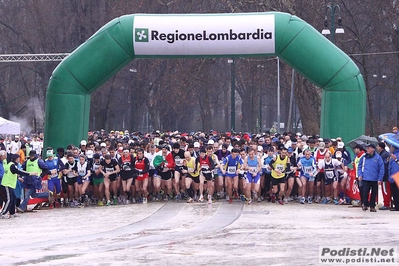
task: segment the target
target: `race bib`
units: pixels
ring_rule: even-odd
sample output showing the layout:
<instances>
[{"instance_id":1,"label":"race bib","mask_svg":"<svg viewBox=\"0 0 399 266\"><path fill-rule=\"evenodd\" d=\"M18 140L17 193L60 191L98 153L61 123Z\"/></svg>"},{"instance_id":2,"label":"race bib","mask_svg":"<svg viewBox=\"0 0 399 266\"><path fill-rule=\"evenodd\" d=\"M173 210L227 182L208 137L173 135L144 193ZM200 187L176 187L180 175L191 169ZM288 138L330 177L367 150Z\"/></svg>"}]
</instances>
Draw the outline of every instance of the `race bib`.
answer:
<instances>
[{"instance_id":1,"label":"race bib","mask_svg":"<svg viewBox=\"0 0 399 266\"><path fill-rule=\"evenodd\" d=\"M284 165L278 164L277 164L275 168L275 169L280 171L283 172L284 170Z\"/></svg>"},{"instance_id":2,"label":"race bib","mask_svg":"<svg viewBox=\"0 0 399 266\"><path fill-rule=\"evenodd\" d=\"M257 168L258 167L249 167L249 171L252 172L256 172Z\"/></svg>"},{"instance_id":3,"label":"race bib","mask_svg":"<svg viewBox=\"0 0 399 266\"><path fill-rule=\"evenodd\" d=\"M332 171L325 171L325 175L327 179L333 179L334 177L334 172Z\"/></svg>"},{"instance_id":4,"label":"race bib","mask_svg":"<svg viewBox=\"0 0 399 266\"><path fill-rule=\"evenodd\" d=\"M183 165L183 160L181 159L175 159L175 161L176 165L180 165L178 166Z\"/></svg>"},{"instance_id":5,"label":"race bib","mask_svg":"<svg viewBox=\"0 0 399 266\"><path fill-rule=\"evenodd\" d=\"M86 171L83 169L82 169L78 171L78 174L83 177L84 175L85 177Z\"/></svg>"},{"instance_id":6,"label":"race bib","mask_svg":"<svg viewBox=\"0 0 399 266\"><path fill-rule=\"evenodd\" d=\"M236 167L234 166L228 166L227 169L227 173L230 174L235 174L236 172Z\"/></svg>"},{"instance_id":7,"label":"race bib","mask_svg":"<svg viewBox=\"0 0 399 266\"><path fill-rule=\"evenodd\" d=\"M114 168L105 168L105 172L108 173L115 171L114 170Z\"/></svg>"},{"instance_id":8,"label":"race bib","mask_svg":"<svg viewBox=\"0 0 399 266\"><path fill-rule=\"evenodd\" d=\"M313 172L313 167L311 166L304 166L303 170L305 174L309 174Z\"/></svg>"}]
</instances>

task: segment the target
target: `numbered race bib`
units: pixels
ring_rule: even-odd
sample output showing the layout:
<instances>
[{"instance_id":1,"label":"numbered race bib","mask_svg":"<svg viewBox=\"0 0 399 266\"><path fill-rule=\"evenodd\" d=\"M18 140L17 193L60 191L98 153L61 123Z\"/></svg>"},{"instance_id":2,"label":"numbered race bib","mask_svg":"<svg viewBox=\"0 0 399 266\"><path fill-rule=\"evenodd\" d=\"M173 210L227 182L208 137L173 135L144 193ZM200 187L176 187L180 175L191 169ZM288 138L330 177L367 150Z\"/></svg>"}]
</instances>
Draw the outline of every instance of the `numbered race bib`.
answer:
<instances>
[{"instance_id":1,"label":"numbered race bib","mask_svg":"<svg viewBox=\"0 0 399 266\"><path fill-rule=\"evenodd\" d=\"M58 173L56 169L52 169L54 170L51 170L51 178L58 178Z\"/></svg>"},{"instance_id":2,"label":"numbered race bib","mask_svg":"<svg viewBox=\"0 0 399 266\"><path fill-rule=\"evenodd\" d=\"M313 172L313 167L311 166L304 166L303 170L305 174L309 174Z\"/></svg>"},{"instance_id":3,"label":"numbered race bib","mask_svg":"<svg viewBox=\"0 0 399 266\"><path fill-rule=\"evenodd\" d=\"M249 171L252 172L256 172L257 168L258 167L249 167Z\"/></svg>"},{"instance_id":4,"label":"numbered race bib","mask_svg":"<svg viewBox=\"0 0 399 266\"><path fill-rule=\"evenodd\" d=\"M105 168L107 174L108 173L115 171L114 170L114 168Z\"/></svg>"},{"instance_id":5,"label":"numbered race bib","mask_svg":"<svg viewBox=\"0 0 399 266\"><path fill-rule=\"evenodd\" d=\"M230 174L235 174L236 172L236 167L234 166L228 166L227 169L227 173Z\"/></svg>"},{"instance_id":6,"label":"numbered race bib","mask_svg":"<svg viewBox=\"0 0 399 266\"><path fill-rule=\"evenodd\" d=\"M79 176L83 177L84 175L85 177L86 173L85 169L80 169L78 172Z\"/></svg>"},{"instance_id":7,"label":"numbered race bib","mask_svg":"<svg viewBox=\"0 0 399 266\"><path fill-rule=\"evenodd\" d=\"M275 168L275 169L280 171L283 172L284 170L284 165L278 164L277 164Z\"/></svg>"},{"instance_id":8,"label":"numbered race bib","mask_svg":"<svg viewBox=\"0 0 399 266\"><path fill-rule=\"evenodd\" d=\"M183 160L181 159L175 159L175 161L176 165L180 166L183 165Z\"/></svg>"},{"instance_id":9,"label":"numbered race bib","mask_svg":"<svg viewBox=\"0 0 399 266\"><path fill-rule=\"evenodd\" d=\"M331 179L335 178L334 177L334 171L328 170L330 171L325 171L325 174L326 178Z\"/></svg>"}]
</instances>

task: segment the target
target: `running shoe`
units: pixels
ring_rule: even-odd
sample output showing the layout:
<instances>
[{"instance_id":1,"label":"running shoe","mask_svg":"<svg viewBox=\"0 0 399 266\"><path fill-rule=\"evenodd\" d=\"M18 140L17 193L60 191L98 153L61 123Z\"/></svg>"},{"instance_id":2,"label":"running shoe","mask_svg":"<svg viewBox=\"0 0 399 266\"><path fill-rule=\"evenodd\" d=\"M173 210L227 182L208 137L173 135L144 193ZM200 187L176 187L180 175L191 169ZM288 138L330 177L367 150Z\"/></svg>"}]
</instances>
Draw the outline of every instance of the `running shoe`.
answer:
<instances>
[{"instance_id":1,"label":"running shoe","mask_svg":"<svg viewBox=\"0 0 399 266\"><path fill-rule=\"evenodd\" d=\"M245 201L246 200L244 195L239 196L241 197L241 201Z\"/></svg>"},{"instance_id":2,"label":"running shoe","mask_svg":"<svg viewBox=\"0 0 399 266\"><path fill-rule=\"evenodd\" d=\"M212 204L212 199L211 195L208 195L208 204Z\"/></svg>"},{"instance_id":3,"label":"running shoe","mask_svg":"<svg viewBox=\"0 0 399 266\"><path fill-rule=\"evenodd\" d=\"M302 197L300 200L301 205L302 204L305 204L305 200L306 201L305 197Z\"/></svg>"},{"instance_id":4,"label":"running shoe","mask_svg":"<svg viewBox=\"0 0 399 266\"><path fill-rule=\"evenodd\" d=\"M338 204L340 205L342 205L346 202L341 198L340 198Z\"/></svg>"},{"instance_id":5,"label":"running shoe","mask_svg":"<svg viewBox=\"0 0 399 266\"><path fill-rule=\"evenodd\" d=\"M97 205L99 206L103 206L104 204L102 200L101 200L99 201L98 201Z\"/></svg>"},{"instance_id":6,"label":"running shoe","mask_svg":"<svg viewBox=\"0 0 399 266\"><path fill-rule=\"evenodd\" d=\"M308 199L308 204L312 204L312 197L309 196Z\"/></svg>"},{"instance_id":7,"label":"running shoe","mask_svg":"<svg viewBox=\"0 0 399 266\"><path fill-rule=\"evenodd\" d=\"M339 203L338 199L334 199L334 201L333 201L335 205L338 205Z\"/></svg>"},{"instance_id":8,"label":"running shoe","mask_svg":"<svg viewBox=\"0 0 399 266\"><path fill-rule=\"evenodd\" d=\"M21 213L24 213L24 209L23 211L20 207L16 207L17 211Z\"/></svg>"},{"instance_id":9,"label":"running shoe","mask_svg":"<svg viewBox=\"0 0 399 266\"><path fill-rule=\"evenodd\" d=\"M273 195L271 195L271 202L274 203L276 202L276 197L273 193Z\"/></svg>"},{"instance_id":10,"label":"running shoe","mask_svg":"<svg viewBox=\"0 0 399 266\"><path fill-rule=\"evenodd\" d=\"M75 201L73 202L75 207L78 207L79 205L78 201L77 200L73 200Z\"/></svg>"},{"instance_id":11,"label":"running shoe","mask_svg":"<svg viewBox=\"0 0 399 266\"><path fill-rule=\"evenodd\" d=\"M178 193L175 197L176 200L179 201L181 200L181 195L179 194Z\"/></svg>"},{"instance_id":12,"label":"running shoe","mask_svg":"<svg viewBox=\"0 0 399 266\"><path fill-rule=\"evenodd\" d=\"M287 198L284 198L284 204L288 204L288 202L289 202Z\"/></svg>"},{"instance_id":13,"label":"running shoe","mask_svg":"<svg viewBox=\"0 0 399 266\"><path fill-rule=\"evenodd\" d=\"M321 202L321 198L318 196L317 198L316 196L315 203L320 203Z\"/></svg>"},{"instance_id":14,"label":"running shoe","mask_svg":"<svg viewBox=\"0 0 399 266\"><path fill-rule=\"evenodd\" d=\"M251 205L252 202L252 198L250 198L247 202L248 205Z\"/></svg>"},{"instance_id":15,"label":"running shoe","mask_svg":"<svg viewBox=\"0 0 399 266\"><path fill-rule=\"evenodd\" d=\"M377 212L375 208L374 207L370 207L370 212Z\"/></svg>"},{"instance_id":16,"label":"running shoe","mask_svg":"<svg viewBox=\"0 0 399 266\"><path fill-rule=\"evenodd\" d=\"M53 209L54 207L54 205L52 204L50 204L49 209Z\"/></svg>"},{"instance_id":17,"label":"running shoe","mask_svg":"<svg viewBox=\"0 0 399 266\"><path fill-rule=\"evenodd\" d=\"M117 205L118 203L118 199L114 197L113 201L113 205Z\"/></svg>"},{"instance_id":18,"label":"running shoe","mask_svg":"<svg viewBox=\"0 0 399 266\"><path fill-rule=\"evenodd\" d=\"M322 204L326 204L330 203L330 199L325 198L321 203Z\"/></svg>"},{"instance_id":19,"label":"running shoe","mask_svg":"<svg viewBox=\"0 0 399 266\"><path fill-rule=\"evenodd\" d=\"M260 201L264 201L264 197L262 195L260 198ZM258 197L258 201L259 203L259 199Z\"/></svg>"},{"instance_id":20,"label":"running shoe","mask_svg":"<svg viewBox=\"0 0 399 266\"><path fill-rule=\"evenodd\" d=\"M228 201L229 201L229 204L232 204L233 200L231 197Z\"/></svg>"},{"instance_id":21,"label":"running shoe","mask_svg":"<svg viewBox=\"0 0 399 266\"><path fill-rule=\"evenodd\" d=\"M111 201L109 199L106 204L106 206L110 206L111 205Z\"/></svg>"},{"instance_id":22,"label":"running shoe","mask_svg":"<svg viewBox=\"0 0 399 266\"><path fill-rule=\"evenodd\" d=\"M193 198L189 197L189 199L185 202L189 203L193 203L194 199L193 201Z\"/></svg>"},{"instance_id":23,"label":"running shoe","mask_svg":"<svg viewBox=\"0 0 399 266\"><path fill-rule=\"evenodd\" d=\"M261 202L262 200L263 199L259 198L258 197L257 202Z\"/></svg>"},{"instance_id":24,"label":"running shoe","mask_svg":"<svg viewBox=\"0 0 399 266\"><path fill-rule=\"evenodd\" d=\"M136 199L134 198L132 198L132 203L135 204L136 203Z\"/></svg>"},{"instance_id":25,"label":"running shoe","mask_svg":"<svg viewBox=\"0 0 399 266\"><path fill-rule=\"evenodd\" d=\"M60 203L56 201L55 204L55 208L60 208L61 204Z\"/></svg>"},{"instance_id":26,"label":"running shoe","mask_svg":"<svg viewBox=\"0 0 399 266\"><path fill-rule=\"evenodd\" d=\"M143 204L147 204L147 198L145 197L143 197L143 201L142 199Z\"/></svg>"},{"instance_id":27,"label":"running shoe","mask_svg":"<svg viewBox=\"0 0 399 266\"><path fill-rule=\"evenodd\" d=\"M1 219L10 219L10 215L6 214L2 215L1 214Z\"/></svg>"},{"instance_id":28,"label":"running shoe","mask_svg":"<svg viewBox=\"0 0 399 266\"><path fill-rule=\"evenodd\" d=\"M125 205L129 205L130 203L129 199L128 201L127 199L125 202Z\"/></svg>"},{"instance_id":29,"label":"running shoe","mask_svg":"<svg viewBox=\"0 0 399 266\"><path fill-rule=\"evenodd\" d=\"M280 205L284 205L284 204L283 200L279 199L278 202Z\"/></svg>"},{"instance_id":30,"label":"running shoe","mask_svg":"<svg viewBox=\"0 0 399 266\"><path fill-rule=\"evenodd\" d=\"M230 198L227 194L226 197L226 201L230 201Z\"/></svg>"},{"instance_id":31,"label":"running shoe","mask_svg":"<svg viewBox=\"0 0 399 266\"><path fill-rule=\"evenodd\" d=\"M202 195L201 194L198 201L201 202L205 201L204 200L204 196Z\"/></svg>"},{"instance_id":32,"label":"running shoe","mask_svg":"<svg viewBox=\"0 0 399 266\"><path fill-rule=\"evenodd\" d=\"M162 196L164 195L159 192L157 195L157 199L158 201L162 200Z\"/></svg>"},{"instance_id":33,"label":"running shoe","mask_svg":"<svg viewBox=\"0 0 399 266\"><path fill-rule=\"evenodd\" d=\"M362 206L362 210L365 211L369 210L368 209L368 207L364 206Z\"/></svg>"}]
</instances>

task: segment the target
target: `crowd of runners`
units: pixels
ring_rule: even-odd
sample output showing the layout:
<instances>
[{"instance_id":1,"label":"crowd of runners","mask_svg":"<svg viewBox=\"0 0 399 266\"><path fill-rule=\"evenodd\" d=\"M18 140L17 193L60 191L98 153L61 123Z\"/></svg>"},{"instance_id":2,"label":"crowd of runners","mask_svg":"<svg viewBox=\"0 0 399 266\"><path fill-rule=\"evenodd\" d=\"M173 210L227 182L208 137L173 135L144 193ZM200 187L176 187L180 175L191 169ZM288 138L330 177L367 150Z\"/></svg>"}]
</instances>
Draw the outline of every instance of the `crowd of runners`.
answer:
<instances>
[{"instance_id":1,"label":"crowd of runners","mask_svg":"<svg viewBox=\"0 0 399 266\"><path fill-rule=\"evenodd\" d=\"M4 161L0 168L1 185L0 194L1 218L17 217L16 212L24 213L31 198L41 198L48 203L48 208L123 205L141 203L145 204L151 201L177 201L191 203L195 202L211 204L223 200L231 204L235 201L242 201L249 205L255 202L269 202L283 205L292 202L303 204L350 204L352 200L346 192L347 191L349 167L359 176L358 166L371 150L381 154L386 148L384 143L366 147L359 145L354 147L355 157L353 161L341 138L329 139L292 133L276 134L243 134L219 133L214 131L185 133L175 132L130 133L127 131L89 132L88 139L82 140L77 146L71 145L67 147L43 147L43 135L19 136L0 137L0 160ZM375 203L363 199L363 209L371 208L375 212ZM386 172L384 178L378 172L378 181L390 183ZM387 208L393 207L390 194L384 202ZM390 158L389 152L383 163L388 163ZM399 208L399 204L393 208Z\"/></svg>"}]
</instances>

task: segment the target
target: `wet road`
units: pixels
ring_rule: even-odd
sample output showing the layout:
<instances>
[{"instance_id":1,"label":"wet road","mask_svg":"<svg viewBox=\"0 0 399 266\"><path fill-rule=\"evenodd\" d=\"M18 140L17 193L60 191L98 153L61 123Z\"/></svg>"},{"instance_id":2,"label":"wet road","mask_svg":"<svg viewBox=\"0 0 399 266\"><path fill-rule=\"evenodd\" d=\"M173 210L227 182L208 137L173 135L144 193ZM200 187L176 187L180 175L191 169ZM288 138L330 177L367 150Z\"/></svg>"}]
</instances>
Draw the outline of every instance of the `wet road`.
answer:
<instances>
[{"instance_id":1,"label":"wet road","mask_svg":"<svg viewBox=\"0 0 399 266\"><path fill-rule=\"evenodd\" d=\"M0 265L117 265L206 265L318 265L318 252L320 246L397 246L399 242L399 212L380 211L376 213L364 212L359 208L349 208L345 206L306 204L291 203L283 206L264 202L245 206L240 200L229 204L223 201L214 204L200 203L189 204L181 202L138 204L123 206L72 208L43 210L33 213L25 213L16 219L0 220Z\"/></svg>"}]
</instances>

